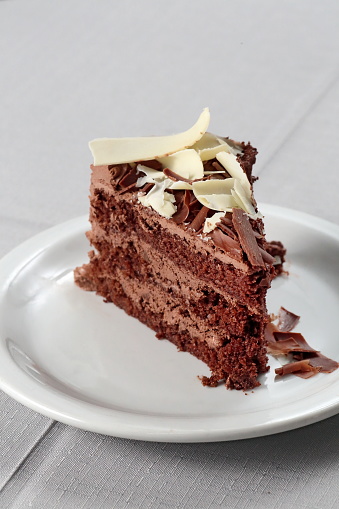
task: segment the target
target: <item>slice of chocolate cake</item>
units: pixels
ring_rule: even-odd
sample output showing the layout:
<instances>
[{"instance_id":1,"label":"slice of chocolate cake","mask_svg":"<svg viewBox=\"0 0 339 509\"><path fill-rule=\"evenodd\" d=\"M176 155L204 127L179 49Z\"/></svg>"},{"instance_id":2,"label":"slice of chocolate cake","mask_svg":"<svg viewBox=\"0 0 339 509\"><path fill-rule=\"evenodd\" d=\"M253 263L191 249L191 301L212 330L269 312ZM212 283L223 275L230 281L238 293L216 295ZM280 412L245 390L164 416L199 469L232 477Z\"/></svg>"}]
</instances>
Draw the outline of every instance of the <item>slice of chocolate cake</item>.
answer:
<instances>
[{"instance_id":1,"label":"slice of chocolate cake","mask_svg":"<svg viewBox=\"0 0 339 509\"><path fill-rule=\"evenodd\" d=\"M89 144L94 157L90 196L90 221L93 228L86 234L94 250L89 253L89 263L75 270L75 281L82 289L95 291L108 302L112 302L154 330L158 338L166 338L183 351L187 351L205 362L211 370L211 378L203 377L202 384L214 386L223 380L228 388L250 389L258 385L258 374L268 371L264 330L268 320L265 298L272 279L281 266L283 249L277 242L271 246L266 241L261 217L253 197L252 184L252 169L257 151L249 144L240 143L208 133L209 112L206 108L192 128L177 135L161 137L95 140Z\"/></svg>"}]
</instances>

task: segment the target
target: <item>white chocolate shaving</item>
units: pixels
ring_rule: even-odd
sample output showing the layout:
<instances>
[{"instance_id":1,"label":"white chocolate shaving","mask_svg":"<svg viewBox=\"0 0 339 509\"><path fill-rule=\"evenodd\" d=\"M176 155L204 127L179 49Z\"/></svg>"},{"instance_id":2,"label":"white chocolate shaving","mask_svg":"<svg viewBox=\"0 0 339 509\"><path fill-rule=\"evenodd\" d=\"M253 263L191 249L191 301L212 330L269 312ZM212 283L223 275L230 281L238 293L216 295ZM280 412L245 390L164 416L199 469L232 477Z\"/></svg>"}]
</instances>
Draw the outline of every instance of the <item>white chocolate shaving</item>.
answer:
<instances>
[{"instance_id":1,"label":"white chocolate shaving","mask_svg":"<svg viewBox=\"0 0 339 509\"><path fill-rule=\"evenodd\" d=\"M179 190L190 190L192 189L192 185L189 183L182 181L176 181L178 182L173 181L172 182L169 186L168 189Z\"/></svg>"},{"instance_id":2,"label":"white chocolate shaving","mask_svg":"<svg viewBox=\"0 0 339 509\"><path fill-rule=\"evenodd\" d=\"M221 144L224 143L230 148L229 152L235 155L236 156L243 153L243 149L239 147L235 146L236 141L232 143L231 140L228 140L228 141L223 138L217 137L218 140Z\"/></svg>"},{"instance_id":3,"label":"white chocolate shaving","mask_svg":"<svg viewBox=\"0 0 339 509\"><path fill-rule=\"evenodd\" d=\"M191 128L184 132L168 136L129 138L104 138L92 140L89 144L94 160L94 165L118 164L138 161L142 161L165 157L171 154L192 146L203 136L208 127L210 119L210 114L208 108L205 108L196 122Z\"/></svg>"},{"instance_id":4,"label":"white chocolate shaving","mask_svg":"<svg viewBox=\"0 0 339 509\"><path fill-rule=\"evenodd\" d=\"M141 172L145 173L145 176L139 177L136 183L137 188L138 187L142 187L144 184L149 183L162 182L165 178L165 176L163 172L158 170L153 169L143 165L138 164L137 169L138 173Z\"/></svg>"},{"instance_id":5,"label":"white chocolate shaving","mask_svg":"<svg viewBox=\"0 0 339 509\"><path fill-rule=\"evenodd\" d=\"M137 168L138 172L142 172L145 173L145 176L139 177L136 183L136 187L141 187L147 183L151 183L154 184L158 183L163 182L166 178L165 174L161 171L153 169L143 165L138 165ZM172 181L171 179L167 179L166 189L183 190L192 190L192 185L186 182L182 181Z\"/></svg>"},{"instance_id":6,"label":"white chocolate shaving","mask_svg":"<svg viewBox=\"0 0 339 509\"><path fill-rule=\"evenodd\" d=\"M231 192L238 206L241 208L252 217L256 217L256 212L254 207L251 201L248 197L248 195L244 189L240 180L235 178L234 187Z\"/></svg>"},{"instance_id":7,"label":"white chocolate shaving","mask_svg":"<svg viewBox=\"0 0 339 509\"><path fill-rule=\"evenodd\" d=\"M230 211L232 208L237 206L237 202L232 195L232 190L234 186L235 179L231 178L223 180L210 180L195 182L192 185L193 192L198 201L212 210L223 211Z\"/></svg>"},{"instance_id":8,"label":"white chocolate shaving","mask_svg":"<svg viewBox=\"0 0 339 509\"><path fill-rule=\"evenodd\" d=\"M249 182L246 174L242 168L235 155L234 154L230 154L223 152L219 152L216 156L217 159L227 171L233 178L239 179L243 187L249 198L251 198L251 186Z\"/></svg>"},{"instance_id":9,"label":"white chocolate shaving","mask_svg":"<svg viewBox=\"0 0 339 509\"><path fill-rule=\"evenodd\" d=\"M210 233L214 228L215 230L216 225L220 220L221 218L225 216L225 213L223 212L219 212L217 213L216 213L212 216L210 218L206 218L204 225L203 232L204 233Z\"/></svg>"},{"instance_id":10,"label":"white chocolate shaving","mask_svg":"<svg viewBox=\"0 0 339 509\"><path fill-rule=\"evenodd\" d=\"M162 216L166 218L171 218L178 208L174 205L175 199L174 195L164 191L169 185L168 178L161 183L155 183L154 187L145 195L139 195L138 199L141 204L147 207L151 207Z\"/></svg>"},{"instance_id":11,"label":"white chocolate shaving","mask_svg":"<svg viewBox=\"0 0 339 509\"><path fill-rule=\"evenodd\" d=\"M213 174L211 175L218 174L224 174L227 172L225 171L217 170L219 171L204 171L204 175L208 175Z\"/></svg>"},{"instance_id":12,"label":"white chocolate shaving","mask_svg":"<svg viewBox=\"0 0 339 509\"><path fill-rule=\"evenodd\" d=\"M216 154L220 152L224 151L228 153L242 153L237 149L235 149L228 144L225 140L211 133L206 132L199 141L198 141L191 147L196 150L200 157L202 161L209 160L215 158Z\"/></svg>"},{"instance_id":13,"label":"white chocolate shaving","mask_svg":"<svg viewBox=\"0 0 339 509\"><path fill-rule=\"evenodd\" d=\"M187 179L194 180L203 178L204 174L204 170L202 161L196 151L192 149L186 149L163 158L157 158L164 168L168 168L182 177Z\"/></svg>"}]
</instances>

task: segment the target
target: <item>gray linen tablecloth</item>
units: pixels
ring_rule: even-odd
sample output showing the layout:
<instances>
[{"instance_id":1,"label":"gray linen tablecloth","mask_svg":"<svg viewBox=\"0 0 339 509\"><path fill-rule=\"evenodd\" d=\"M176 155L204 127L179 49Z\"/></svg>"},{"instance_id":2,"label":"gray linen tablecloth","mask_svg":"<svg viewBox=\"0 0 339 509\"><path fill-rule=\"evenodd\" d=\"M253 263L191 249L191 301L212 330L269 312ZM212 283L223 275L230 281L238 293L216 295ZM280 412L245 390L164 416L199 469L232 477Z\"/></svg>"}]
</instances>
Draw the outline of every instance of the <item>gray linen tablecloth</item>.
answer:
<instances>
[{"instance_id":1,"label":"gray linen tablecloth","mask_svg":"<svg viewBox=\"0 0 339 509\"><path fill-rule=\"evenodd\" d=\"M0 251L1 256L35 233L67 219L87 213L90 154L86 142L95 137L171 133L189 127L205 105L212 111L212 131L251 141L258 149L256 199L305 211L339 224L338 190L339 82L339 5L336 0L312 1L202 1L173 0L112 2L107 0L68 0L56 2L0 1L1 74L0 91L1 138ZM75 429L42 416L20 405L5 394L0 394L0 507L13 509L100 508L271 508L329 509L339 507L338 416L283 434L241 441L201 444L166 444L117 439Z\"/></svg>"}]
</instances>

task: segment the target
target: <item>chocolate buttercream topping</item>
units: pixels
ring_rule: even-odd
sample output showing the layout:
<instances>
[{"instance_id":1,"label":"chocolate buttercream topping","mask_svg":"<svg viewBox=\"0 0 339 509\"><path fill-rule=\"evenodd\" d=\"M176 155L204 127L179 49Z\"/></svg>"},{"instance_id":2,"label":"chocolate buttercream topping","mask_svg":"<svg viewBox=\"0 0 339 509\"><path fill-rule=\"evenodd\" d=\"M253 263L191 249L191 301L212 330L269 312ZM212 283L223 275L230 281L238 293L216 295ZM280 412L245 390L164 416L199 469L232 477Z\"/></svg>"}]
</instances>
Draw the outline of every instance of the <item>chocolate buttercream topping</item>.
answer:
<instances>
[{"instance_id":1,"label":"chocolate buttercream topping","mask_svg":"<svg viewBox=\"0 0 339 509\"><path fill-rule=\"evenodd\" d=\"M265 264L262 256L259 249L256 238L253 231L248 215L241 209L233 208L232 213L232 219L234 227L238 235L241 246L246 254L251 265L255 267L265 268Z\"/></svg>"},{"instance_id":2,"label":"chocolate buttercream topping","mask_svg":"<svg viewBox=\"0 0 339 509\"><path fill-rule=\"evenodd\" d=\"M115 184L119 184L120 180L129 172L130 168L131 168L129 164L125 163L126 164L121 164L113 166L109 164L108 169L109 169L111 173L112 179L115 183Z\"/></svg>"},{"instance_id":3,"label":"chocolate buttercream topping","mask_svg":"<svg viewBox=\"0 0 339 509\"><path fill-rule=\"evenodd\" d=\"M240 243L229 237L218 228L212 232L212 238L216 246L228 253L232 257L240 261L242 260L242 251Z\"/></svg>"},{"instance_id":4,"label":"chocolate buttercream topping","mask_svg":"<svg viewBox=\"0 0 339 509\"><path fill-rule=\"evenodd\" d=\"M298 323L301 317L297 315L288 310L283 307L281 307L278 314L278 321L277 328L282 332L288 332L294 329L295 327Z\"/></svg>"}]
</instances>

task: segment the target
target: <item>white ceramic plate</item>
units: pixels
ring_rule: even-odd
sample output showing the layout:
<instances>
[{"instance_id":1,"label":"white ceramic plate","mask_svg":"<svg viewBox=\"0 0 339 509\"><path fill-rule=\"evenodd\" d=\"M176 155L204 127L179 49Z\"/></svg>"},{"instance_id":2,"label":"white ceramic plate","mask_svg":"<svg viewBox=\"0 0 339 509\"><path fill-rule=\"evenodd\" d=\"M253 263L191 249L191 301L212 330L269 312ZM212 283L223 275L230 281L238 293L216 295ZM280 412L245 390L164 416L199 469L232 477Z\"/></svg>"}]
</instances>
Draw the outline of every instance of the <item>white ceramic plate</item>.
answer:
<instances>
[{"instance_id":1,"label":"white ceramic plate","mask_svg":"<svg viewBox=\"0 0 339 509\"><path fill-rule=\"evenodd\" d=\"M38 412L65 423L84 429L115 436L145 440L180 442L197 442L239 439L260 436L288 430L312 423L336 414L339 408L339 370L306 380L292 376L282 379L275 378L274 369L280 363L270 358L271 371L260 379L262 386L247 394L237 391L227 391L224 387L208 388L201 385L196 375L210 374L205 364L186 353L179 353L170 342L156 340L153 332L111 304L105 304L99 296L78 289L73 282L73 268L87 261L88 244L84 234L88 226L86 218L82 217L57 226L31 239L14 250L0 262L0 387L18 401ZM339 348L337 320L339 305L339 227L302 213L267 205L260 207L264 214L268 239L281 239L288 249L287 277L278 278L269 293L268 306L270 312L276 312L282 305L303 317L297 330L303 333L311 345L330 357L339 360Z\"/></svg>"}]
</instances>

